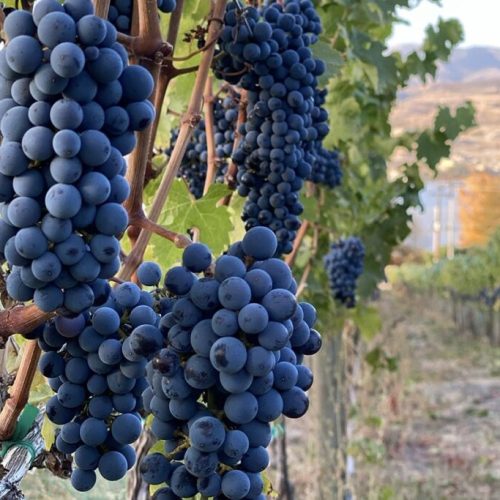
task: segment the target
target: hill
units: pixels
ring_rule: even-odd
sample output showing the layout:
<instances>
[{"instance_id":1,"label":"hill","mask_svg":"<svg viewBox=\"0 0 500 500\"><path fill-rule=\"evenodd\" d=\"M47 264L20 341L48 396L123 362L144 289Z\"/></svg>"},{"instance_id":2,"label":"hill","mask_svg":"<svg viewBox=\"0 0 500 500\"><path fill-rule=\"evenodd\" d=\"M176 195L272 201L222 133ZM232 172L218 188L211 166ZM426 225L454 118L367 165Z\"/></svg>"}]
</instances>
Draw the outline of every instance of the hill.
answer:
<instances>
[{"instance_id":1,"label":"hill","mask_svg":"<svg viewBox=\"0 0 500 500\"><path fill-rule=\"evenodd\" d=\"M431 124L438 105L449 106L454 108L466 101L472 101L476 109L478 126L463 134L453 147L451 160L441 165L442 170L453 170L465 173L476 170L500 170L500 49L488 47L457 48L448 63L441 66L436 79L425 84L414 82L400 94L398 104L393 114L392 121L395 133L427 126ZM395 154L394 165L410 159L401 154ZM397 48L404 54L410 51L409 45Z\"/></svg>"}]
</instances>

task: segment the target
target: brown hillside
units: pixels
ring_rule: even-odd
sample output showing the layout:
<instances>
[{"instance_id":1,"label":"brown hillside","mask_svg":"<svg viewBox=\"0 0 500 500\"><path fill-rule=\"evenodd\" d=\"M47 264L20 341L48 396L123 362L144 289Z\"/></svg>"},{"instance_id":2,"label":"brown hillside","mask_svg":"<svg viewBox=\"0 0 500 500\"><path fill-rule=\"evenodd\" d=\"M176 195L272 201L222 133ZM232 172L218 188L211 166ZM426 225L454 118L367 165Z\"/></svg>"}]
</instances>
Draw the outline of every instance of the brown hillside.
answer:
<instances>
[{"instance_id":1,"label":"brown hillside","mask_svg":"<svg viewBox=\"0 0 500 500\"><path fill-rule=\"evenodd\" d=\"M393 116L392 123L396 134L400 133L405 130L417 129L431 125L438 105L446 105L454 108L468 100L472 101L476 109L476 118L478 125L461 136L455 143L452 150L451 161L442 162L441 171L445 171L451 168L455 171L466 173L473 171L493 170L500 171L500 79L492 71L484 74L482 79L479 74L470 74L466 81L453 83L434 83L423 86L413 86L403 92ZM395 154L394 166L410 159L401 154Z\"/></svg>"}]
</instances>

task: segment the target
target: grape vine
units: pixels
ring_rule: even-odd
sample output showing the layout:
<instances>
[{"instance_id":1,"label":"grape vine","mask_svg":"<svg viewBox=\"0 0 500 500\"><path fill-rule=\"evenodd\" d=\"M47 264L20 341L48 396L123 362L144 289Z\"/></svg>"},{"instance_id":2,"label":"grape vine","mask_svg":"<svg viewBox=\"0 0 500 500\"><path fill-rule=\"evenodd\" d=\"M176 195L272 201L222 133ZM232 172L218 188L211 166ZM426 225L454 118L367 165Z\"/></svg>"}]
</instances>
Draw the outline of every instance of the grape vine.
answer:
<instances>
[{"instance_id":1,"label":"grape vine","mask_svg":"<svg viewBox=\"0 0 500 500\"><path fill-rule=\"evenodd\" d=\"M44 402L47 418L55 429L55 451L73 458L72 485L80 492L94 488L97 472L110 482L139 472L148 484L160 487L153 498L186 498L198 494L221 499L264 498L272 423L280 417L299 418L307 412L313 374L303 361L321 348L315 308L297 297L309 293L308 282L324 269L311 270L318 248L322 251L334 223L329 217L357 204L344 201L315 219L311 204L321 213L326 200L335 205L340 188L350 190L358 172L340 168L354 148L331 139L328 111L337 94L323 77L333 75L329 51L325 57L320 16L333 2L317 7L309 0L189 2L182 0L96 0L96 12L90 0L35 0L32 10L3 9L6 44L0 52L0 247L5 281L1 304L12 307L0 312L1 340L22 332L30 344L23 352L21 376L0 416L0 437L10 438L27 397L39 351L43 351L38 367L55 395ZM363 248L358 241L347 239L327 259L334 297L350 307L355 303L355 282L362 269ZM153 195L144 189L165 99L183 109L183 86L190 90L189 103L172 133L165 172ZM150 420L152 433L163 442L161 451L137 458L133 442L143 439ZM185 180L191 192L171 212L165 204L175 198ZM242 216L246 232L241 242L221 243L220 233L243 234ZM184 249L180 266L169 253L170 243ZM219 256L214 263L207 245L190 241L187 235L209 244ZM229 194L234 187L246 200L242 215L237 194ZM164 239L147 248L152 232ZM146 248L159 263L143 262ZM296 282L288 263L303 272ZM213 86L210 70L220 83Z\"/></svg>"}]
</instances>

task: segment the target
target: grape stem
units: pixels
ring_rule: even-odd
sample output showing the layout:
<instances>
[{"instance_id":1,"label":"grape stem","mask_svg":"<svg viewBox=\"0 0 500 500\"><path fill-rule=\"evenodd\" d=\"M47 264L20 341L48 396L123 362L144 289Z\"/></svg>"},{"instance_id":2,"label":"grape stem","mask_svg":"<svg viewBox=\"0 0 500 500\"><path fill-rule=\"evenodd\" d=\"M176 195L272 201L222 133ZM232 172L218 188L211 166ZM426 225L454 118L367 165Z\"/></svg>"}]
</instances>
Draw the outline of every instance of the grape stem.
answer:
<instances>
[{"instance_id":1,"label":"grape stem","mask_svg":"<svg viewBox=\"0 0 500 500\"><path fill-rule=\"evenodd\" d=\"M22 355L20 365L14 383L10 392L10 397L5 403L0 414L0 442L9 439L12 435L15 429L18 418L28 401L28 397L31 385L36 371L41 351L37 340L30 340L25 344Z\"/></svg>"},{"instance_id":2,"label":"grape stem","mask_svg":"<svg viewBox=\"0 0 500 500\"><path fill-rule=\"evenodd\" d=\"M216 46L212 45L203 54L196 78L187 112L182 120L180 131L164 175L153 202L148 218L152 222L156 223L161 213L185 153L195 127L199 121L203 98L203 94ZM120 273L120 278L129 279L142 260L147 246L151 237L151 232L143 229L135 243L134 247ZM228 0L217 0L209 22L208 35L210 39L218 35L221 28L221 20ZM144 181L142 175L140 183Z\"/></svg>"},{"instance_id":3,"label":"grape stem","mask_svg":"<svg viewBox=\"0 0 500 500\"><path fill-rule=\"evenodd\" d=\"M170 241L175 244L176 247L181 248L185 248L193 242L186 236L169 230L163 226L152 221L143 214L140 215L135 215L130 221L131 225L155 234Z\"/></svg>"},{"instance_id":4,"label":"grape stem","mask_svg":"<svg viewBox=\"0 0 500 500\"><path fill-rule=\"evenodd\" d=\"M127 500L147 500L151 498L149 494L149 485L143 480L142 475L138 472L139 467L135 467L132 473L128 475L127 488ZM149 451L156 441L155 437L149 428L145 427L141 435L134 445L137 456L137 464L139 464Z\"/></svg>"},{"instance_id":5,"label":"grape stem","mask_svg":"<svg viewBox=\"0 0 500 500\"><path fill-rule=\"evenodd\" d=\"M128 49L134 56L141 57L152 57L155 53L160 52L164 58L171 56L173 48L168 42L162 40L160 21L157 10L157 0L135 0L133 9L132 30L132 35L118 34L118 41ZM109 2L109 0L97 0L97 3L104 2Z\"/></svg>"},{"instance_id":6,"label":"grape stem","mask_svg":"<svg viewBox=\"0 0 500 500\"><path fill-rule=\"evenodd\" d=\"M214 181L216 174L216 162L215 139L214 108L213 83L211 77L208 77L206 83L204 101L205 130L206 134L207 150L208 157L207 162L207 172L205 181L203 194L205 195Z\"/></svg>"},{"instance_id":7,"label":"grape stem","mask_svg":"<svg viewBox=\"0 0 500 500\"><path fill-rule=\"evenodd\" d=\"M181 62L186 61L192 58L197 55L206 51L216 44L218 39L218 34L213 38L211 38L208 42L207 41L203 47L197 50L192 52L185 56L176 57L172 56L168 56L164 59L176 62Z\"/></svg>"},{"instance_id":8,"label":"grape stem","mask_svg":"<svg viewBox=\"0 0 500 500\"><path fill-rule=\"evenodd\" d=\"M144 185L155 176L153 171L152 154L154 145L154 141L157 135L166 94L171 81L180 74L182 70L177 70L173 65L171 61L164 60L160 69L160 74L156 82L153 103L156 113L151 134L151 141L149 154L144 181ZM182 16L182 10L184 6L184 0L177 0L176 8L170 16L169 26L168 24L167 42L172 48L173 53L177 39L179 34L180 24ZM134 237L137 238L140 232L139 228L134 228L135 233ZM196 66L193 71L197 70L199 66Z\"/></svg>"},{"instance_id":9,"label":"grape stem","mask_svg":"<svg viewBox=\"0 0 500 500\"><path fill-rule=\"evenodd\" d=\"M295 240L292 252L286 257L285 262L291 267L294 265L295 261L304 239L311 224L305 219L302 223Z\"/></svg>"},{"instance_id":10,"label":"grape stem","mask_svg":"<svg viewBox=\"0 0 500 500\"><path fill-rule=\"evenodd\" d=\"M135 214L140 212L142 208L144 181L146 171L146 167L150 154L150 147L152 139L152 134L153 128L151 124L146 130L140 132L137 136L137 144L130 156L127 176L131 189L130 196L124 205L129 213L132 220ZM141 63L151 74L155 82L157 82L160 74L160 65L157 60L153 61L143 59Z\"/></svg>"},{"instance_id":11,"label":"grape stem","mask_svg":"<svg viewBox=\"0 0 500 500\"><path fill-rule=\"evenodd\" d=\"M307 286L307 282L314 263L318 248L319 236L319 228L316 226L314 226L314 230L310 248L311 252L309 260L305 267L298 285L296 295L297 298L301 296Z\"/></svg>"},{"instance_id":12,"label":"grape stem","mask_svg":"<svg viewBox=\"0 0 500 500\"><path fill-rule=\"evenodd\" d=\"M50 319L54 315L51 313L46 313L42 311L35 305L30 305L28 306L16 306L0 312L0 348L3 348L6 340L11 336L15 334L26 334L31 332L36 328Z\"/></svg>"},{"instance_id":13,"label":"grape stem","mask_svg":"<svg viewBox=\"0 0 500 500\"><path fill-rule=\"evenodd\" d=\"M109 9L111 1L112 0L94 0L95 15L102 18L103 19L107 19L108 17Z\"/></svg>"}]
</instances>

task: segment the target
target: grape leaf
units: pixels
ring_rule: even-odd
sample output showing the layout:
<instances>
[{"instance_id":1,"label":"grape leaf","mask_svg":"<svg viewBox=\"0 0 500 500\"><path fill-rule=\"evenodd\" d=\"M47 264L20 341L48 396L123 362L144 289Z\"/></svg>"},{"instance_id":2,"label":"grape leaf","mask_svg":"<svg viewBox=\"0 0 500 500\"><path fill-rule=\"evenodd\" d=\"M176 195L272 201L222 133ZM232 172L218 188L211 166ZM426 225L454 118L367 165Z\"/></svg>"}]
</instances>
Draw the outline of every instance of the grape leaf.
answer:
<instances>
[{"instance_id":1,"label":"grape leaf","mask_svg":"<svg viewBox=\"0 0 500 500\"><path fill-rule=\"evenodd\" d=\"M196 228L200 230L200 240L208 246L216 256L230 245L230 235L234 227L232 210L225 206L217 206L220 200L230 192L226 185L220 184L215 184L211 186L208 192L203 198L196 200L191 196L184 181L177 179L174 183L170 192L168 200L160 216L159 222L174 232L185 234L191 229ZM166 268L180 261L182 251L169 242L156 237L151 242L151 255L158 259L159 263Z\"/></svg>"},{"instance_id":2,"label":"grape leaf","mask_svg":"<svg viewBox=\"0 0 500 500\"><path fill-rule=\"evenodd\" d=\"M435 169L442 158L449 157L451 146L437 137L435 136L439 134L444 135L441 133L435 134L425 131L420 136L417 141L418 146L417 149L417 155L420 160L425 160L431 169Z\"/></svg>"},{"instance_id":3,"label":"grape leaf","mask_svg":"<svg viewBox=\"0 0 500 500\"><path fill-rule=\"evenodd\" d=\"M363 305L364 304L359 304L358 306L350 311L350 317L356 324L365 340L370 340L378 333L379 333L382 327L382 322L380 314L377 308Z\"/></svg>"},{"instance_id":4,"label":"grape leaf","mask_svg":"<svg viewBox=\"0 0 500 500\"><path fill-rule=\"evenodd\" d=\"M449 107L440 107L436 117L434 127L435 131L441 132L450 140L455 140L461 132L475 125L475 109L471 102L467 102L466 104L456 109L455 115L454 117Z\"/></svg>"},{"instance_id":5,"label":"grape leaf","mask_svg":"<svg viewBox=\"0 0 500 500\"><path fill-rule=\"evenodd\" d=\"M318 79L320 86L326 85L329 79L338 74L343 64L343 60L341 54L336 50L333 47L328 41L320 40L312 47L315 57L325 62L326 68L325 73Z\"/></svg>"},{"instance_id":6,"label":"grape leaf","mask_svg":"<svg viewBox=\"0 0 500 500\"><path fill-rule=\"evenodd\" d=\"M41 373L40 372L36 372L30 391L29 397L29 401L32 405L36 405L47 402L53 394L52 390Z\"/></svg>"},{"instance_id":7,"label":"grape leaf","mask_svg":"<svg viewBox=\"0 0 500 500\"><path fill-rule=\"evenodd\" d=\"M45 445L45 450L50 450L52 446L55 442L55 432L56 428L55 424L50 421L45 414L43 421L41 432Z\"/></svg>"}]
</instances>

